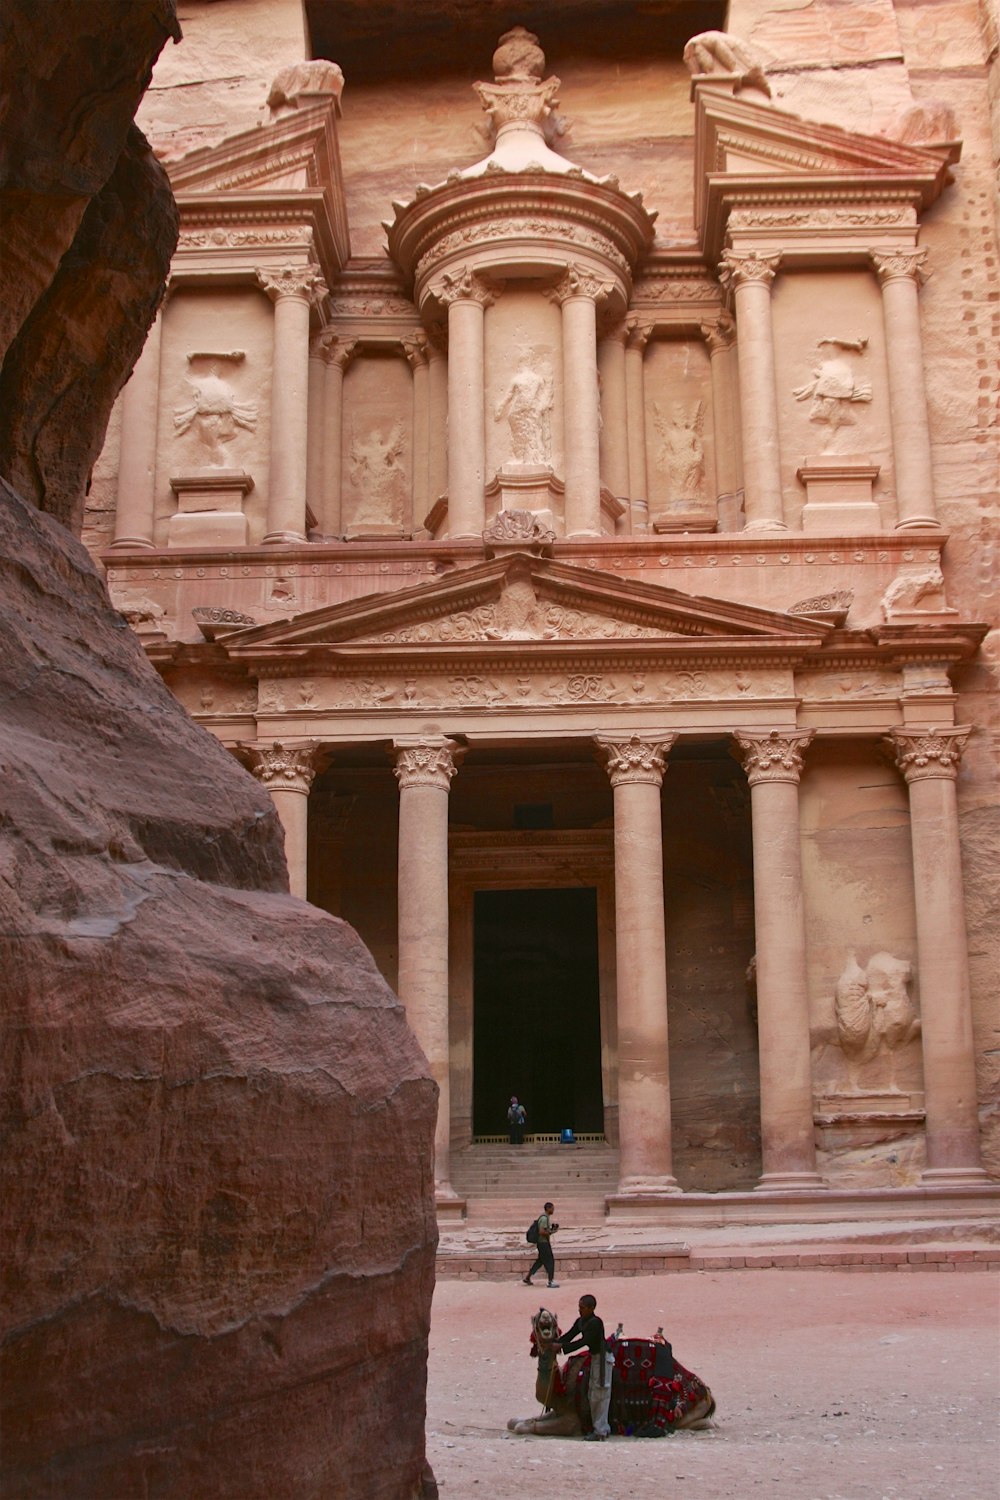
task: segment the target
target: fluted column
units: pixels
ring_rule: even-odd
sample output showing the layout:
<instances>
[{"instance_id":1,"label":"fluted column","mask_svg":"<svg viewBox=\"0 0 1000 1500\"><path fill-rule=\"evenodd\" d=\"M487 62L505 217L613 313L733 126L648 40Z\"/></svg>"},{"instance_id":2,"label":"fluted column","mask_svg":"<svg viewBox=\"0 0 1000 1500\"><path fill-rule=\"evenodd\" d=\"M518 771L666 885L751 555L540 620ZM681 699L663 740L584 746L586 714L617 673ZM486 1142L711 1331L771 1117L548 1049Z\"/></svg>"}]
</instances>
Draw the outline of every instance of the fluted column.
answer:
<instances>
[{"instance_id":1,"label":"fluted column","mask_svg":"<svg viewBox=\"0 0 1000 1500\"><path fill-rule=\"evenodd\" d=\"M739 433L733 377L733 364L736 330L732 317L723 311L714 322L703 324L701 330L709 350L712 385L713 427L717 500L732 501L741 487Z\"/></svg>"},{"instance_id":2,"label":"fluted column","mask_svg":"<svg viewBox=\"0 0 1000 1500\"><path fill-rule=\"evenodd\" d=\"M927 253L923 248L882 253L872 250L870 256L881 287L897 499L897 528L905 529L937 526L920 320L918 290Z\"/></svg>"},{"instance_id":3,"label":"fluted column","mask_svg":"<svg viewBox=\"0 0 1000 1500\"><path fill-rule=\"evenodd\" d=\"M323 419L323 451L322 506L320 517L320 529L325 536L341 538L344 530L342 510L343 398L344 374L357 348L357 341L326 335L326 366Z\"/></svg>"},{"instance_id":4,"label":"fluted column","mask_svg":"<svg viewBox=\"0 0 1000 1500\"><path fill-rule=\"evenodd\" d=\"M155 511L155 475L163 311L162 306L151 328L137 363L123 392L120 449L113 547L124 548L152 548Z\"/></svg>"},{"instance_id":5,"label":"fluted column","mask_svg":"<svg viewBox=\"0 0 1000 1500\"><path fill-rule=\"evenodd\" d=\"M956 795L956 781L960 759L971 730L967 727L936 728L891 730L889 740L899 768L908 784L915 897L926 1118L927 1167L922 1180L933 1183L980 1181L986 1174L981 1170L975 1060L966 929Z\"/></svg>"},{"instance_id":6,"label":"fluted column","mask_svg":"<svg viewBox=\"0 0 1000 1500\"><path fill-rule=\"evenodd\" d=\"M411 1027L426 1056L440 1093L435 1141L435 1189L439 1204L457 1198L450 1184L449 923L448 910L448 789L464 753L452 740L441 738L394 741L395 772L399 785L398 874L398 992Z\"/></svg>"},{"instance_id":7,"label":"fluted column","mask_svg":"<svg viewBox=\"0 0 1000 1500\"><path fill-rule=\"evenodd\" d=\"M639 322L635 317L626 319L626 344L625 348L629 487L631 516L633 533L646 533L649 528L649 519L644 380L644 352L652 331L652 325Z\"/></svg>"},{"instance_id":8,"label":"fluted column","mask_svg":"<svg viewBox=\"0 0 1000 1500\"><path fill-rule=\"evenodd\" d=\"M771 300L771 288L780 260L780 255L730 251L724 255L719 273L725 284L733 287L738 344L740 410L747 531L787 530L783 510Z\"/></svg>"},{"instance_id":9,"label":"fluted column","mask_svg":"<svg viewBox=\"0 0 1000 1500\"><path fill-rule=\"evenodd\" d=\"M241 744L238 748L239 757L256 778L269 791L284 831L284 842L291 894L306 900L307 892L308 820L308 795L317 771L321 752L316 740L293 744L275 741Z\"/></svg>"},{"instance_id":10,"label":"fluted column","mask_svg":"<svg viewBox=\"0 0 1000 1500\"><path fill-rule=\"evenodd\" d=\"M429 415L430 411L428 339L424 333L402 339L403 351L412 371L413 471L410 518L405 524L406 531L410 533L422 526L429 509Z\"/></svg>"},{"instance_id":11,"label":"fluted column","mask_svg":"<svg viewBox=\"0 0 1000 1500\"><path fill-rule=\"evenodd\" d=\"M601 473L603 481L616 497L625 498L629 492L628 437L625 342L626 332L624 321L619 320L611 326L602 328L598 339L597 354L600 389L601 424L600 433Z\"/></svg>"},{"instance_id":12,"label":"fluted column","mask_svg":"<svg viewBox=\"0 0 1000 1500\"><path fill-rule=\"evenodd\" d=\"M596 304L607 297L613 285L571 265L550 295L561 306L562 324L565 499L565 532L567 539L598 537L600 533L600 413L597 377Z\"/></svg>"},{"instance_id":13,"label":"fluted column","mask_svg":"<svg viewBox=\"0 0 1000 1500\"><path fill-rule=\"evenodd\" d=\"M653 737L595 736L613 787L614 819L620 1164L619 1194L680 1192L673 1174L671 1128L662 838L660 795L667 754L676 736L661 733Z\"/></svg>"},{"instance_id":14,"label":"fluted column","mask_svg":"<svg viewBox=\"0 0 1000 1500\"><path fill-rule=\"evenodd\" d=\"M274 303L271 421L271 455L265 544L302 541L305 537L308 439L309 330L310 307L325 298L327 290L316 265L257 271L259 283Z\"/></svg>"},{"instance_id":15,"label":"fluted column","mask_svg":"<svg viewBox=\"0 0 1000 1500\"><path fill-rule=\"evenodd\" d=\"M472 270L465 266L455 273L446 273L432 289L434 296L448 308L448 533L451 538L480 538L485 525L484 312L493 300L493 292Z\"/></svg>"},{"instance_id":16,"label":"fluted column","mask_svg":"<svg viewBox=\"0 0 1000 1500\"><path fill-rule=\"evenodd\" d=\"M816 1171L811 1070L805 919L802 883L798 792L803 753L815 734L811 729L735 733L750 784L752 826L763 1173L758 1187L762 1190L818 1189L825 1186Z\"/></svg>"}]
</instances>

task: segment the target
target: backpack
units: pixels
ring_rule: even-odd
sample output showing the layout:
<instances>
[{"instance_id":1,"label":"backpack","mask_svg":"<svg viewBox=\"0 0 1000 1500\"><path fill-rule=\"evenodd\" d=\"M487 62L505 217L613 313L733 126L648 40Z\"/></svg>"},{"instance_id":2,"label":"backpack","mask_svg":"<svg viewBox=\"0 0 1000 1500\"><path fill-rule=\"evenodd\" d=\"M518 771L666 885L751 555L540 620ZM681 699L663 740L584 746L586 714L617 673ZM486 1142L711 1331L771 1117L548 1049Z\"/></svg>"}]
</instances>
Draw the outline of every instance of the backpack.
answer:
<instances>
[{"instance_id":1,"label":"backpack","mask_svg":"<svg viewBox=\"0 0 1000 1500\"><path fill-rule=\"evenodd\" d=\"M539 1239L538 1221L535 1218L530 1224L526 1232L526 1240L532 1244L537 1244Z\"/></svg>"}]
</instances>

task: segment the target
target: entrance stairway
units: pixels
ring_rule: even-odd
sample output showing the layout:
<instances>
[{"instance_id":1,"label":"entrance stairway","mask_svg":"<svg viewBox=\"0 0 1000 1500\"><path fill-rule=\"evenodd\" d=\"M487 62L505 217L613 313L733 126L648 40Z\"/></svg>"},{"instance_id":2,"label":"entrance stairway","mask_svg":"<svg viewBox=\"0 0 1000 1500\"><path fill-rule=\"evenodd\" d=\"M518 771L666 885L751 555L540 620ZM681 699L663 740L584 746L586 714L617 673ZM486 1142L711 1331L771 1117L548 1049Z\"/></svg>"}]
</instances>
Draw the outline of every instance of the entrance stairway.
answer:
<instances>
[{"instance_id":1,"label":"entrance stairway","mask_svg":"<svg viewBox=\"0 0 1000 1500\"><path fill-rule=\"evenodd\" d=\"M467 1223L522 1231L533 1215L540 1213L544 1202L550 1199L556 1206L555 1217L562 1227L603 1224L605 1217L605 1198L617 1188L618 1152L604 1141L565 1143L528 1140L518 1148L505 1143L475 1143L451 1154L451 1182L457 1193L467 1200Z\"/></svg>"}]
</instances>

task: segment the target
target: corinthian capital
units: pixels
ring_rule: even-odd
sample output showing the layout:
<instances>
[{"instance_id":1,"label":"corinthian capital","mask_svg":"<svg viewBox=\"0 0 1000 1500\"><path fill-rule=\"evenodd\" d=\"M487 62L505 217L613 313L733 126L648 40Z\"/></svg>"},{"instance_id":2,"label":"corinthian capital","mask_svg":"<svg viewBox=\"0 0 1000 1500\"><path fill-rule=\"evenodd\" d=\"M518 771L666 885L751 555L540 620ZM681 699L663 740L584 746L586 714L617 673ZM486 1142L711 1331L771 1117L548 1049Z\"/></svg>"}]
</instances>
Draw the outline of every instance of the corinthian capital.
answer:
<instances>
[{"instance_id":1,"label":"corinthian capital","mask_svg":"<svg viewBox=\"0 0 1000 1500\"><path fill-rule=\"evenodd\" d=\"M735 321L729 313L721 312L716 320L701 324L701 332L708 346L711 356L727 350L733 346L736 334Z\"/></svg>"},{"instance_id":2,"label":"corinthian capital","mask_svg":"<svg viewBox=\"0 0 1000 1500\"><path fill-rule=\"evenodd\" d=\"M270 790L287 790L307 794L317 773L323 753L318 742L313 740L292 745L277 741L269 743L242 743L237 748L237 756L258 780Z\"/></svg>"},{"instance_id":3,"label":"corinthian capital","mask_svg":"<svg viewBox=\"0 0 1000 1500\"><path fill-rule=\"evenodd\" d=\"M456 302L471 302L476 303L484 308L492 305L494 298L494 288L470 267L465 265L452 272L445 272L429 289L432 295L441 303L449 307Z\"/></svg>"},{"instance_id":4,"label":"corinthian capital","mask_svg":"<svg viewBox=\"0 0 1000 1500\"><path fill-rule=\"evenodd\" d=\"M634 783L661 785L666 769L666 757L677 736L668 732L649 739L634 735L624 738L595 735L595 741L613 787Z\"/></svg>"},{"instance_id":5,"label":"corinthian capital","mask_svg":"<svg viewBox=\"0 0 1000 1500\"><path fill-rule=\"evenodd\" d=\"M401 790L416 786L430 786L447 791L465 753L464 749L449 738L413 741L397 740L392 743L396 761L394 771Z\"/></svg>"},{"instance_id":6,"label":"corinthian capital","mask_svg":"<svg viewBox=\"0 0 1000 1500\"><path fill-rule=\"evenodd\" d=\"M736 288L752 283L758 283L770 287L778 270L781 258L780 252L770 253L763 253L756 251L739 251L725 251L719 269L720 279L725 286Z\"/></svg>"},{"instance_id":7,"label":"corinthian capital","mask_svg":"<svg viewBox=\"0 0 1000 1500\"><path fill-rule=\"evenodd\" d=\"M314 306L319 305L328 294L328 289L317 264L312 263L305 265L287 265L280 269L258 269L257 274L258 283L268 296L276 302L286 297L305 301Z\"/></svg>"},{"instance_id":8,"label":"corinthian capital","mask_svg":"<svg viewBox=\"0 0 1000 1500\"><path fill-rule=\"evenodd\" d=\"M972 731L970 725L951 728L891 729L885 742L894 754L896 765L908 783L925 779L938 779L955 780L963 751Z\"/></svg>"},{"instance_id":9,"label":"corinthian capital","mask_svg":"<svg viewBox=\"0 0 1000 1500\"><path fill-rule=\"evenodd\" d=\"M429 341L425 332L421 331L411 335L404 336L400 341L405 358L413 369L427 365L429 357Z\"/></svg>"},{"instance_id":10,"label":"corinthian capital","mask_svg":"<svg viewBox=\"0 0 1000 1500\"><path fill-rule=\"evenodd\" d=\"M654 324L641 321L637 316L633 315L626 318L626 348L634 350L644 350L653 332Z\"/></svg>"},{"instance_id":11,"label":"corinthian capital","mask_svg":"<svg viewBox=\"0 0 1000 1500\"><path fill-rule=\"evenodd\" d=\"M925 278L926 249L902 249L886 252L870 250L869 255L879 281L882 286L893 280L912 280L918 284Z\"/></svg>"},{"instance_id":12,"label":"corinthian capital","mask_svg":"<svg viewBox=\"0 0 1000 1500\"><path fill-rule=\"evenodd\" d=\"M814 737L815 731L809 729L783 731L773 730L759 734L751 732L736 731L734 735L741 752L741 757L751 787L761 782L787 782L798 783L802 770L803 754Z\"/></svg>"},{"instance_id":13,"label":"corinthian capital","mask_svg":"<svg viewBox=\"0 0 1000 1500\"><path fill-rule=\"evenodd\" d=\"M596 303L607 298L614 289L612 282L590 273L579 266L571 264L567 268L559 283L546 291L546 297L560 305L573 298L582 298Z\"/></svg>"}]
</instances>

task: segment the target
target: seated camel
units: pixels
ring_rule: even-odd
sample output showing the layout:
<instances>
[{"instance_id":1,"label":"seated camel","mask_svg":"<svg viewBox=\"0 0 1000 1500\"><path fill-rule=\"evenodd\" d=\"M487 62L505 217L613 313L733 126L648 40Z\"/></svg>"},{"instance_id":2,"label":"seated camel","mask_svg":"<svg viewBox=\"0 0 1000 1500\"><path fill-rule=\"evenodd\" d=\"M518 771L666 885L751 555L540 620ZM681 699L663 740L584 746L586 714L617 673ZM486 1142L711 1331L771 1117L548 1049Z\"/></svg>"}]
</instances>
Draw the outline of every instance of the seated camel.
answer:
<instances>
[{"instance_id":1,"label":"seated camel","mask_svg":"<svg viewBox=\"0 0 1000 1500\"><path fill-rule=\"evenodd\" d=\"M707 1385L673 1358L671 1347L660 1334L652 1340L616 1337L609 1341L609 1355L614 1361L609 1418L612 1434L657 1437L702 1424L715 1413L715 1401ZM513 1433L570 1437L592 1431L588 1389L590 1352L574 1353L561 1367L558 1360L560 1332L555 1314L542 1307L532 1318L532 1353L538 1360L535 1394L544 1412L536 1416L509 1419L507 1427Z\"/></svg>"}]
</instances>

